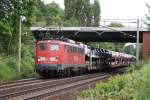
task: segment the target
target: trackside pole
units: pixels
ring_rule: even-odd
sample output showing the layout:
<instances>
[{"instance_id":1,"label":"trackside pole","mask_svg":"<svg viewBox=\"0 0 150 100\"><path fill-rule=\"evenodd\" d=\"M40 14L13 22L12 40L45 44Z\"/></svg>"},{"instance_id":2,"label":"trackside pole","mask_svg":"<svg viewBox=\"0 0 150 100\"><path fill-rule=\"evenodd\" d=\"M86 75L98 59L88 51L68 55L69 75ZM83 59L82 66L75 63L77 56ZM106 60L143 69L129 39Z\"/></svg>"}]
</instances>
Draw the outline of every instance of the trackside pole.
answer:
<instances>
[{"instance_id":1,"label":"trackside pole","mask_svg":"<svg viewBox=\"0 0 150 100\"><path fill-rule=\"evenodd\" d=\"M20 72L21 59L21 17L20 15L19 24L19 44L18 57L18 72Z\"/></svg>"},{"instance_id":2,"label":"trackside pole","mask_svg":"<svg viewBox=\"0 0 150 100\"><path fill-rule=\"evenodd\" d=\"M90 68L92 68L92 51L90 51Z\"/></svg>"},{"instance_id":3,"label":"trackside pole","mask_svg":"<svg viewBox=\"0 0 150 100\"><path fill-rule=\"evenodd\" d=\"M139 63L139 18L137 21L137 32L136 45L136 62Z\"/></svg>"}]
</instances>

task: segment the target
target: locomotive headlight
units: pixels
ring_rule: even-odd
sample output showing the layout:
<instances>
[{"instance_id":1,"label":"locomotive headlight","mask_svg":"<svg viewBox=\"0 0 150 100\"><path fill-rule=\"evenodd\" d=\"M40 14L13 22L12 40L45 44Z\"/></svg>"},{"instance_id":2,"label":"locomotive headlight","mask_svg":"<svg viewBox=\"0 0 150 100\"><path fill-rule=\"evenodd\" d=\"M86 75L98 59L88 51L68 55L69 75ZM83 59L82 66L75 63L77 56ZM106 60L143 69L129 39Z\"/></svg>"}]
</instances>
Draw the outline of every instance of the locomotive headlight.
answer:
<instances>
[{"instance_id":1,"label":"locomotive headlight","mask_svg":"<svg viewBox=\"0 0 150 100\"><path fill-rule=\"evenodd\" d=\"M46 61L46 58L44 57L38 57L38 61Z\"/></svg>"},{"instance_id":2,"label":"locomotive headlight","mask_svg":"<svg viewBox=\"0 0 150 100\"><path fill-rule=\"evenodd\" d=\"M50 57L49 60L52 61L58 61L58 57Z\"/></svg>"},{"instance_id":3,"label":"locomotive headlight","mask_svg":"<svg viewBox=\"0 0 150 100\"><path fill-rule=\"evenodd\" d=\"M42 61L40 60L42 59L38 58L38 62Z\"/></svg>"}]
</instances>

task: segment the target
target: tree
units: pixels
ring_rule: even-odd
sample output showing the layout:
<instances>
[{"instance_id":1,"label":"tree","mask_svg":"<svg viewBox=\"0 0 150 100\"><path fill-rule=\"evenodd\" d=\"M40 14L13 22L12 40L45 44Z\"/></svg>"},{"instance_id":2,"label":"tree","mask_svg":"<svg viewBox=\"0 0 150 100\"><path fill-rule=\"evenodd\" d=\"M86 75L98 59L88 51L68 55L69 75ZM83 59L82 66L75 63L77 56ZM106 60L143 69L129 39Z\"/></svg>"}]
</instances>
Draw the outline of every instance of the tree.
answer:
<instances>
[{"instance_id":1,"label":"tree","mask_svg":"<svg viewBox=\"0 0 150 100\"><path fill-rule=\"evenodd\" d=\"M100 11L101 13L99 1L98 0L94 0L93 9L93 11L94 15L93 13L94 21L94 25L92 26L99 26L100 16Z\"/></svg>"},{"instance_id":2,"label":"tree","mask_svg":"<svg viewBox=\"0 0 150 100\"><path fill-rule=\"evenodd\" d=\"M36 21L40 21L44 19L42 18L47 16L47 11L46 6L43 1L39 0L37 0L36 11Z\"/></svg>"},{"instance_id":3,"label":"tree","mask_svg":"<svg viewBox=\"0 0 150 100\"><path fill-rule=\"evenodd\" d=\"M62 25L62 21L64 16L64 12L59 6L59 5L54 2L51 3L46 5L47 13L48 17L47 15L47 21L46 25L52 25L61 26Z\"/></svg>"},{"instance_id":4,"label":"tree","mask_svg":"<svg viewBox=\"0 0 150 100\"><path fill-rule=\"evenodd\" d=\"M78 25L79 26L99 26L100 14L100 8L98 0L95 0L95 3L93 4L90 3L90 0L64 0L65 10L65 16L64 20L68 22L70 21L70 23L75 22L70 19L74 19L76 23L77 21ZM72 25L74 25L73 23Z\"/></svg>"},{"instance_id":5,"label":"tree","mask_svg":"<svg viewBox=\"0 0 150 100\"><path fill-rule=\"evenodd\" d=\"M70 20L70 19L75 17L77 11L76 10L76 4L77 0L64 0L65 12L65 20Z\"/></svg>"},{"instance_id":6,"label":"tree","mask_svg":"<svg viewBox=\"0 0 150 100\"><path fill-rule=\"evenodd\" d=\"M89 21L90 23L92 19L91 18L91 14L90 16L92 9L91 11L91 7L90 0L78 0L76 3L76 11L77 9L75 16L76 18L79 22L80 26L85 26L83 27L90 26L90 25Z\"/></svg>"},{"instance_id":7,"label":"tree","mask_svg":"<svg viewBox=\"0 0 150 100\"><path fill-rule=\"evenodd\" d=\"M68 27L66 26L73 27L78 27L79 25L79 21L75 18L73 17L69 19L64 21L63 24L63 26Z\"/></svg>"},{"instance_id":8,"label":"tree","mask_svg":"<svg viewBox=\"0 0 150 100\"><path fill-rule=\"evenodd\" d=\"M125 26L121 23L117 22L113 22L109 24L108 27L123 27Z\"/></svg>"},{"instance_id":9,"label":"tree","mask_svg":"<svg viewBox=\"0 0 150 100\"><path fill-rule=\"evenodd\" d=\"M39 27L44 26L61 26L63 22L64 14L64 12L62 8L60 8L58 4L53 1L53 2L48 4L44 4L41 0L38 0L36 19L35 27L36 26L41 26Z\"/></svg>"},{"instance_id":10,"label":"tree","mask_svg":"<svg viewBox=\"0 0 150 100\"><path fill-rule=\"evenodd\" d=\"M46 21L46 17L47 15L48 17L47 12L46 6L43 1L39 0L37 0L36 9L36 13L35 17L36 15L35 21L36 19L36 23L34 23L34 26L45 26Z\"/></svg>"},{"instance_id":11,"label":"tree","mask_svg":"<svg viewBox=\"0 0 150 100\"><path fill-rule=\"evenodd\" d=\"M135 49L133 45L128 45L130 46L124 46L123 51L128 54L136 55L136 47Z\"/></svg>"},{"instance_id":12,"label":"tree","mask_svg":"<svg viewBox=\"0 0 150 100\"><path fill-rule=\"evenodd\" d=\"M23 25L23 26L28 27L33 24L34 20L34 12L35 8L36 0L1 0L0 3L0 14L1 12L0 16L1 20L0 21L0 28L2 32L1 34L0 32L0 37L2 37L2 39L1 38L0 43L3 42L4 42L5 46L4 45L5 49L4 47L5 52L10 54L10 52L11 52L15 53L17 49L17 45L19 29L19 22L20 18L24 18ZM5 39L5 40L1 40L3 39Z\"/></svg>"}]
</instances>

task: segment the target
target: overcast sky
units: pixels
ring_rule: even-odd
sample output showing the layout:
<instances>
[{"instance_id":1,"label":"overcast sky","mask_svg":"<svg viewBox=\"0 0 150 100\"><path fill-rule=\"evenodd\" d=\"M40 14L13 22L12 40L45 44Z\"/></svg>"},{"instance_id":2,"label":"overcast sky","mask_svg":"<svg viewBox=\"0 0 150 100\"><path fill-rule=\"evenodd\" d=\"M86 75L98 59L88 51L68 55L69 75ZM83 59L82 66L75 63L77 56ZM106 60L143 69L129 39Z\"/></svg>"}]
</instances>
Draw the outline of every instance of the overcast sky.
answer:
<instances>
[{"instance_id":1,"label":"overcast sky","mask_svg":"<svg viewBox=\"0 0 150 100\"><path fill-rule=\"evenodd\" d=\"M145 4L146 3L150 4L150 0L99 0L100 2L102 12L101 13L101 19L145 19L145 14L149 13L148 12L148 9ZM62 0L44 0L45 3L49 3L53 1L54 1L59 4L61 8L64 8L64 1Z\"/></svg>"}]
</instances>

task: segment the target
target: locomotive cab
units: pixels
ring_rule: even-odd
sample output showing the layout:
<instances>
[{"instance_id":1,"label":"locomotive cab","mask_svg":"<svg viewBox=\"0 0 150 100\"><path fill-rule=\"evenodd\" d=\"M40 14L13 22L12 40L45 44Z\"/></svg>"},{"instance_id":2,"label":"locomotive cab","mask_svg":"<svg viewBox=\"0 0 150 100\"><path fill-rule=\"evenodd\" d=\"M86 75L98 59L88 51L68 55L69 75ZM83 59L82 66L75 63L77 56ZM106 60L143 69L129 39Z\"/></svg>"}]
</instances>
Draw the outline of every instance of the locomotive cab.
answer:
<instances>
[{"instance_id":1,"label":"locomotive cab","mask_svg":"<svg viewBox=\"0 0 150 100\"><path fill-rule=\"evenodd\" d=\"M36 44L36 71L38 71L40 73L49 73L49 71L53 70L57 70L59 67L61 70L61 65L60 67L61 61L61 44L59 42L51 40L46 40L42 41L38 41Z\"/></svg>"}]
</instances>

